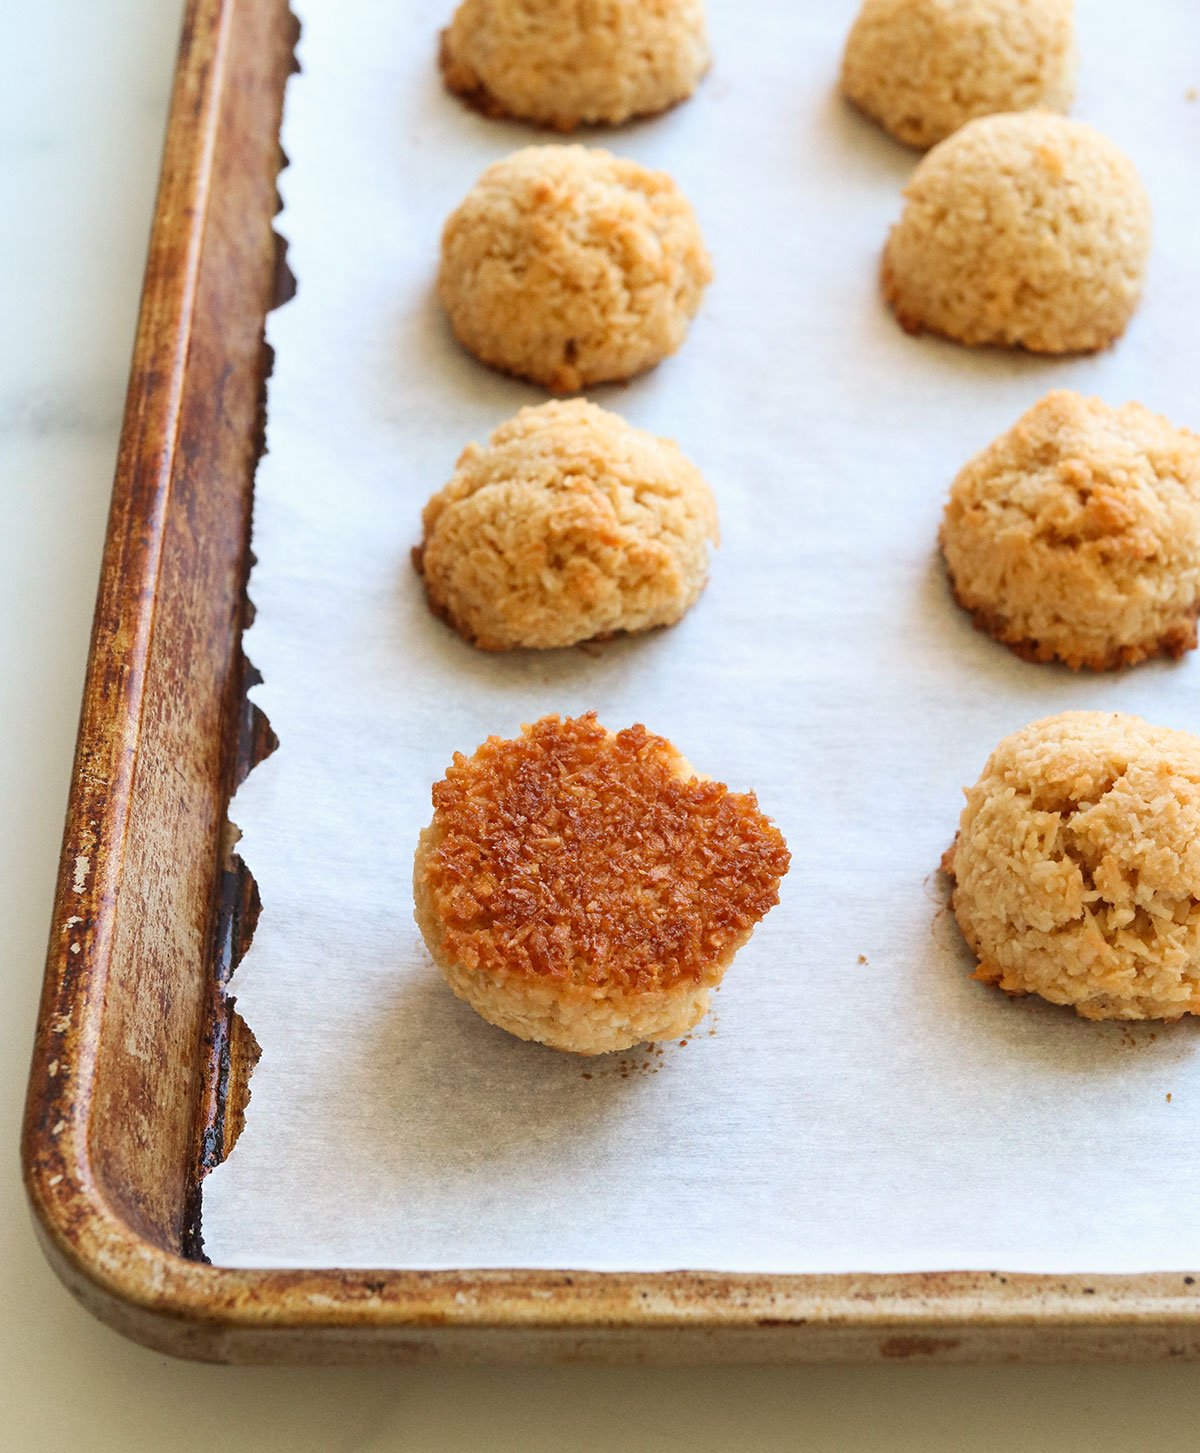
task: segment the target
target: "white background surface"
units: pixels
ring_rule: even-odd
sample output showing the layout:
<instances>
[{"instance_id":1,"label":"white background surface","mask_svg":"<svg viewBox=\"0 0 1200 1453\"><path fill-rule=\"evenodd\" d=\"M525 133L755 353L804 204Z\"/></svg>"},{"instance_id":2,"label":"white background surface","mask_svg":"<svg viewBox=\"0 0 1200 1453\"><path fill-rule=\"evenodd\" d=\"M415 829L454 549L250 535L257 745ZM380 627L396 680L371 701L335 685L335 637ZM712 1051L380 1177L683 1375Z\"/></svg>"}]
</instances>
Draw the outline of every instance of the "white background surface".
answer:
<instances>
[{"instance_id":1,"label":"white background surface","mask_svg":"<svg viewBox=\"0 0 1200 1453\"><path fill-rule=\"evenodd\" d=\"M409 557L422 504L464 446L545 392L482 368L455 344L432 294L443 218L488 164L530 141L530 130L481 118L446 96L429 58L441 0L297 0L303 35L284 120L281 229L299 293L269 319L268 452L257 475L248 655L265 679L253 693L281 741L231 805L264 908L231 992L262 1049L240 1142L204 1186L205 1247L222 1264L780 1271L973 1269L1068 1272L1190 1270L1200 1221L1200 1025L1090 1024L1032 997L1015 1003L978 984L935 872L971 782L1002 735L1065 708L1119 709L1174 728L1200 729L1200 654L1100 676L1032 666L995 646L952 603L933 544L949 478L1051 386L1143 400L1182 422L1195 420L1200 274L1195 265L1200 108L1187 99L1200 22L1192 0L1161 0L1139 34L1147 71L1125 86L1126 0L1092 0L1080 18L1081 81L1074 111L1129 150L1154 199L1157 233L1148 293L1121 344L1090 358L1046 359L907 337L875 287L880 246L915 158L840 102L832 87L855 0L798 8L786 0L711 0L714 72L686 106L591 141L672 172L695 203L717 274L683 349L645 377L588 393L638 426L676 438L713 484L723 532L704 597L674 628L581 651L479 653L430 613ZM445 991L408 910L411 854L450 754L545 714L593 709L611 729L642 721L723 782L752 788L786 835L793 861L779 898L687 1044L581 1063L497 1031Z\"/></svg>"},{"instance_id":2,"label":"white background surface","mask_svg":"<svg viewBox=\"0 0 1200 1453\"><path fill-rule=\"evenodd\" d=\"M1104 1448L1194 1450L1200 1413L1200 1369L1173 1367L1097 1369L933 1368L475 1371L429 1369L229 1370L172 1363L126 1344L74 1306L45 1267L30 1233L16 1168L17 1137L95 582L178 21L176 0L45 0L8 10L0 101L0 172L9 188L0 238L0 659L2 882L5 902L4 1013L0 1017L0 1252L0 1450L279 1449L603 1449L623 1446L769 1449L1078 1450Z\"/></svg>"}]
</instances>

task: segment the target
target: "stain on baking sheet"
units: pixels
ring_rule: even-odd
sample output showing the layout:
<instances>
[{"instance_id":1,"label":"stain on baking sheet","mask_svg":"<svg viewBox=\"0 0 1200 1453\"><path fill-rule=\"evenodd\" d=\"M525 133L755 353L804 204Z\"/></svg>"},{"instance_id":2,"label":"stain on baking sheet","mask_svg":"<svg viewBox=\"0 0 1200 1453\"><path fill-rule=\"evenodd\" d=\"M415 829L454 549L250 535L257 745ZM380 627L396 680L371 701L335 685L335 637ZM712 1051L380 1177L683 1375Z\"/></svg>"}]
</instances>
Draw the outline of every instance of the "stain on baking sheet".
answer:
<instances>
[{"instance_id":1,"label":"stain on baking sheet","mask_svg":"<svg viewBox=\"0 0 1200 1453\"><path fill-rule=\"evenodd\" d=\"M934 1357L941 1353L953 1351L960 1345L960 1339L913 1335L892 1337L881 1342L879 1349L881 1357L890 1360Z\"/></svg>"},{"instance_id":2,"label":"stain on baking sheet","mask_svg":"<svg viewBox=\"0 0 1200 1453\"><path fill-rule=\"evenodd\" d=\"M210 995L200 1059L202 1078L194 1137L194 1159L188 1191L181 1250L188 1259L207 1261L203 1246L201 1188L205 1176L228 1156L244 1128L251 1076L262 1052L254 1034L236 1010L236 996L228 994L229 980L251 943L262 907L254 876L235 849L240 833L227 817L210 936ZM230 799L251 771L275 751L280 743L265 714L249 700L249 691L263 679L255 667L239 650L240 670L234 707L228 795ZM298 284L287 260L287 240L274 232L275 263L272 311L294 298ZM266 408L268 383L274 364L274 351L266 341L264 325L258 417L253 439L256 466L266 452ZM254 552L247 550L242 601L242 632L254 621L254 605L245 591ZM293 17L292 74L300 70L294 54L301 27ZM289 163L280 148L279 171ZM276 215L283 206L276 189Z\"/></svg>"},{"instance_id":3,"label":"stain on baking sheet","mask_svg":"<svg viewBox=\"0 0 1200 1453\"><path fill-rule=\"evenodd\" d=\"M204 1177L227 1157L241 1133L250 1096L249 1080L261 1053L256 1038L236 1009L236 997L227 993L229 980L252 940L262 907L256 881L235 849L238 833L227 821L210 942L211 982L201 1059L203 1079L197 1114L194 1167L189 1191L182 1250L190 1259L205 1260L201 1222L201 1185ZM273 752L279 743L264 714L246 698L246 692L261 679L253 666L243 658L238 735L231 776L230 796L252 768Z\"/></svg>"}]
</instances>

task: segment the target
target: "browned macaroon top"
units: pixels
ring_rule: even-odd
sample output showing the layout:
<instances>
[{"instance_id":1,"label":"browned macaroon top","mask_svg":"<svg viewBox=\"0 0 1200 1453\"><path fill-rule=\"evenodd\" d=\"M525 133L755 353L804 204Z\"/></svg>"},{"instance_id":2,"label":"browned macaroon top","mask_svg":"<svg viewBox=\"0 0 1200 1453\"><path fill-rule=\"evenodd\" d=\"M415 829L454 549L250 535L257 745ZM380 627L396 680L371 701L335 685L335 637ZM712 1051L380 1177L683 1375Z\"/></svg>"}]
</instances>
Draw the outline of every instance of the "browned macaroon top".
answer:
<instances>
[{"instance_id":1,"label":"browned macaroon top","mask_svg":"<svg viewBox=\"0 0 1200 1453\"><path fill-rule=\"evenodd\" d=\"M590 713L577 719L542 718L513 740L491 737L469 758L458 752L444 780L434 785L434 844L422 869L425 887L442 928L442 951L473 971L529 975L561 982L642 991L699 981L714 964L726 958L775 903L790 857L780 831L760 812L753 793L732 793L721 783L680 776L681 758L669 742L638 725L612 735Z\"/></svg>"}]
</instances>

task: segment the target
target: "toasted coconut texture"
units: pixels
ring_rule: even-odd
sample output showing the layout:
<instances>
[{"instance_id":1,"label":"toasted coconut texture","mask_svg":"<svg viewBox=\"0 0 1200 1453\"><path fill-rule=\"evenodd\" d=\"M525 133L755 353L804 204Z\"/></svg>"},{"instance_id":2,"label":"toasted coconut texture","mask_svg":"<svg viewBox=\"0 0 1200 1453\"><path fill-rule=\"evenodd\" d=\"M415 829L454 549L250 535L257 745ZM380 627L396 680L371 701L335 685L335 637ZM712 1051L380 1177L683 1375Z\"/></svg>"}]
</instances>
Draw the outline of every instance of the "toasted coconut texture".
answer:
<instances>
[{"instance_id":1,"label":"toasted coconut texture","mask_svg":"<svg viewBox=\"0 0 1200 1453\"><path fill-rule=\"evenodd\" d=\"M713 271L692 209L671 177L598 149L560 145L528 147L489 167L444 227L438 293L459 341L484 363L565 393L600 382L626 379L652 367L681 345Z\"/></svg>"},{"instance_id":2,"label":"toasted coconut texture","mask_svg":"<svg viewBox=\"0 0 1200 1453\"><path fill-rule=\"evenodd\" d=\"M902 142L923 149L938 143L967 122L985 115L1041 108L1066 113L1073 99L1076 68L1074 0L864 0L846 43L840 85L845 96Z\"/></svg>"},{"instance_id":3,"label":"toasted coconut texture","mask_svg":"<svg viewBox=\"0 0 1200 1453\"><path fill-rule=\"evenodd\" d=\"M425 506L423 543L416 555L432 608L475 645L487 650L560 647L620 632L635 632L675 623L699 597L707 577L708 543L717 539L717 507L705 480L674 443L633 427L614 414L580 399L525 408L493 433L486 448L470 444L459 459L454 478Z\"/></svg>"},{"instance_id":4,"label":"toasted coconut texture","mask_svg":"<svg viewBox=\"0 0 1200 1453\"><path fill-rule=\"evenodd\" d=\"M1132 162L1103 134L1084 123L1041 112L992 116L973 121L936 146L919 164L905 190L906 205L886 244L882 272L884 292L902 326L913 332L927 330L969 345L999 345L1052 354L1094 351L1106 347L1123 332L1140 298L1151 239L1151 206Z\"/></svg>"},{"instance_id":5,"label":"toasted coconut texture","mask_svg":"<svg viewBox=\"0 0 1200 1453\"><path fill-rule=\"evenodd\" d=\"M455 993L490 1022L519 1037L578 1054L597 1054L686 1033L706 1014L710 992L762 917L774 906L790 858L781 833L759 810L754 795L730 792L723 784L699 778L671 744L639 725L613 735L590 713L573 721L547 716L510 741L491 736L469 759L459 752L444 779L433 787L434 817L418 843L414 875L416 920L432 956Z\"/></svg>"},{"instance_id":6,"label":"toasted coconut texture","mask_svg":"<svg viewBox=\"0 0 1200 1453\"><path fill-rule=\"evenodd\" d=\"M976 977L1015 994L1034 993L1090 1019L1174 1019L1200 1010L1200 739L1183 732L1158 728L1130 715L1077 711L1038 721L1001 741L968 796L957 839L943 864L954 880L953 909L964 936L980 960Z\"/></svg>"},{"instance_id":7,"label":"toasted coconut texture","mask_svg":"<svg viewBox=\"0 0 1200 1453\"><path fill-rule=\"evenodd\" d=\"M1200 606L1200 439L1133 402L1118 409L1066 390L1046 395L1009 430L968 463L953 483L941 530L941 543L954 593L979 626L1029 660L1061 660L1072 668L1109 669L1161 655L1177 656L1196 645L1196 621Z\"/></svg>"},{"instance_id":8,"label":"toasted coconut texture","mask_svg":"<svg viewBox=\"0 0 1200 1453\"><path fill-rule=\"evenodd\" d=\"M446 86L489 115L518 118L568 131L581 124L619 124L633 117L658 113L691 96L710 61L702 0L521 0L462 0L442 38L440 61Z\"/></svg>"}]
</instances>

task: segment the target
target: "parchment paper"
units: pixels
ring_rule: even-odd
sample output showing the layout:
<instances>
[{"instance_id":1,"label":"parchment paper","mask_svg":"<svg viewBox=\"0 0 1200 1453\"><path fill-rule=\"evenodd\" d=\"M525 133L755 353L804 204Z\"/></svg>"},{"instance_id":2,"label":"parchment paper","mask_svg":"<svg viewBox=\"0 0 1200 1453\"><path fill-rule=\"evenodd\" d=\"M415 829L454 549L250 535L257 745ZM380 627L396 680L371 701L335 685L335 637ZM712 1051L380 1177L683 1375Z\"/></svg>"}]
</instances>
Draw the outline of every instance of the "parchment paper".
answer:
<instances>
[{"instance_id":1,"label":"parchment paper","mask_svg":"<svg viewBox=\"0 0 1200 1453\"><path fill-rule=\"evenodd\" d=\"M933 545L946 489L957 468L1051 386L1072 386L1200 426L1200 205L1200 12L1187 1L1082 0L1082 86L1074 113L1103 127L1133 155L1154 198L1157 231L1148 295L1125 340L1098 359L1039 361L905 337L879 301L878 252L915 158L841 104L832 91L853 3L711 0L715 68L693 101L661 119L587 139L673 172L697 208L718 275L684 349L647 378L593 395L637 424L677 438L712 482L724 533L705 597L677 629L594 649L488 657L430 616L409 560L425 498L448 478L460 448L542 393L489 372L453 344L432 294L440 225L488 162L542 135L475 116L441 91L433 53L449 4L310 0L284 127L283 219L299 295L270 319L269 451L258 474L249 654L266 678L255 694L282 743L241 789L232 810L265 905L251 951L234 978L238 1005L262 1045L244 1135L204 1191L204 1243L214 1262L237 1265L803 1270L989 1268L1059 1271L1177 1269L1195 1264L1200 1213L1200 1043L1194 1023L1123 1030L976 985L935 870L970 783L1000 735L1070 706L1131 710L1163 724L1200 730L1197 659L1096 678L1022 663L974 630L948 597ZM547 712L594 709L613 728L639 720L670 737L701 770L758 793L794 852L781 902L736 961L709 1019L686 1045L586 1062L506 1037L453 998L428 960L411 917L411 852L450 754Z\"/></svg>"}]
</instances>

